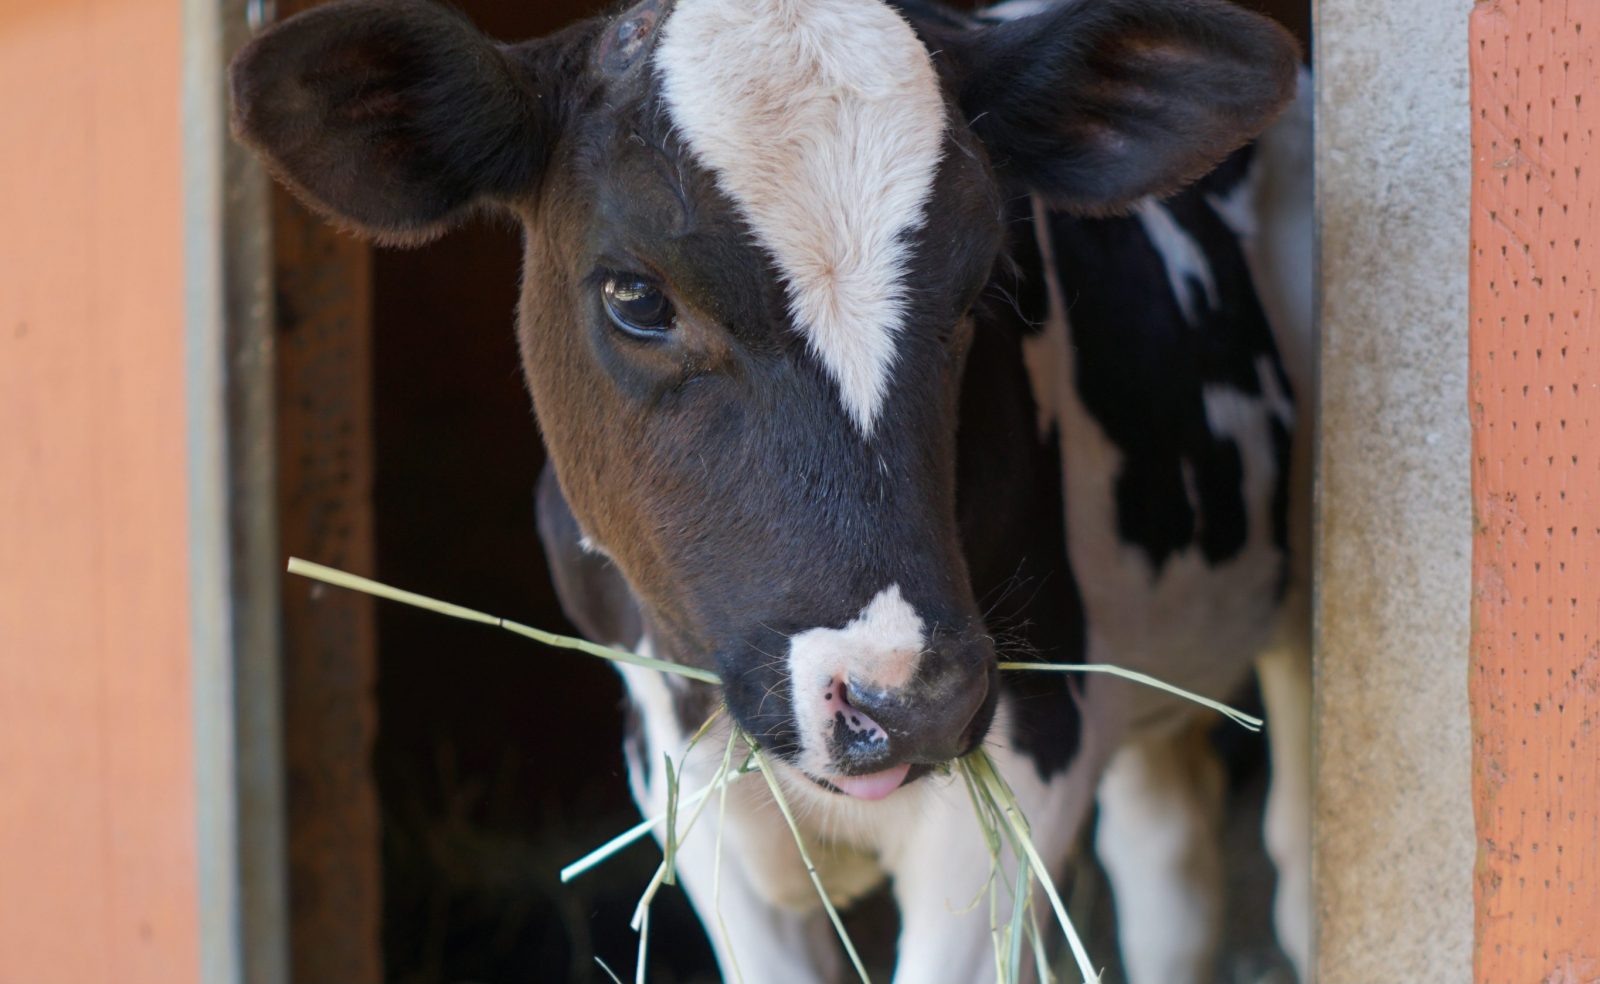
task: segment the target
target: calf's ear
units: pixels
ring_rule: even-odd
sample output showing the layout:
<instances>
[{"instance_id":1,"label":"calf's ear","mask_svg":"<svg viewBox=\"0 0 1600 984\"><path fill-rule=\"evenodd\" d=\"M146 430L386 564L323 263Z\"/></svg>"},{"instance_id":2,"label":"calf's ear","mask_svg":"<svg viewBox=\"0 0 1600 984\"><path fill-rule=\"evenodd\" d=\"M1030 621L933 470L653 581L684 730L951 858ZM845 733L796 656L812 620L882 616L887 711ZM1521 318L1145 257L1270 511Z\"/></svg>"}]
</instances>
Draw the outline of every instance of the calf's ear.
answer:
<instances>
[{"instance_id":1,"label":"calf's ear","mask_svg":"<svg viewBox=\"0 0 1600 984\"><path fill-rule=\"evenodd\" d=\"M1030 15L933 38L949 60L962 110L1002 171L1062 208L1087 213L1116 212L1143 196L1166 194L1203 175L1226 155L1260 133L1293 96L1300 61L1297 42L1273 21L1218 0L1060 0Z\"/></svg>"},{"instance_id":2,"label":"calf's ear","mask_svg":"<svg viewBox=\"0 0 1600 984\"><path fill-rule=\"evenodd\" d=\"M460 14L425 0L341 0L292 17L259 36L237 53L230 70L233 130L238 138L260 154L274 173L320 211L382 242L419 242L439 233L479 203L532 190L549 144L553 97L534 76L528 51L496 46Z\"/></svg>"}]
</instances>

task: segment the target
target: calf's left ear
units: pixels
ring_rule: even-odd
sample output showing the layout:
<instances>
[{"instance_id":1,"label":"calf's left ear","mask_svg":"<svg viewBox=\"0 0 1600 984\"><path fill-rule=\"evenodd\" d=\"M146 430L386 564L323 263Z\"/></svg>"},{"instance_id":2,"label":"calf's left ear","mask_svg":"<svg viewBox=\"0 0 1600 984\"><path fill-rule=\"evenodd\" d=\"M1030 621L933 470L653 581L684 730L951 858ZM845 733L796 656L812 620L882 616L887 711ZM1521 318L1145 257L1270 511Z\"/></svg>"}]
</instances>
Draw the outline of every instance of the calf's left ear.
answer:
<instances>
[{"instance_id":1,"label":"calf's left ear","mask_svg":"<svg viewBox=\"0 0 1600 984\"><path fill-rule=\"evenodd\" d=\"M230 69L234 133L263 157L271 169L314 207L362 233L386 242L417 242L437 234L479 202L532 190L547 150L553 113L526 65L513 61L513 51L491 42L459 13L425 0L342 0L302 13L265 32L240 51Z\"/></svg>"},{"instance_id":2,"label":"calf's left ear","mask_svg":"<svg viewBox=\"0 0 1600 984\"><path fill-rule=\"evenodd\" d=\"M1300 61L1297 42L1275 22L1219 0L1057 0L1030 15L966 30L934 33L929 45L942 51L963 112L1001 170L1058 207L1085 213L1115 212L1144 196L1168 194L1204 174L1226 155L1263 131L1293 96Z\"/></svg>"}]
</instances>

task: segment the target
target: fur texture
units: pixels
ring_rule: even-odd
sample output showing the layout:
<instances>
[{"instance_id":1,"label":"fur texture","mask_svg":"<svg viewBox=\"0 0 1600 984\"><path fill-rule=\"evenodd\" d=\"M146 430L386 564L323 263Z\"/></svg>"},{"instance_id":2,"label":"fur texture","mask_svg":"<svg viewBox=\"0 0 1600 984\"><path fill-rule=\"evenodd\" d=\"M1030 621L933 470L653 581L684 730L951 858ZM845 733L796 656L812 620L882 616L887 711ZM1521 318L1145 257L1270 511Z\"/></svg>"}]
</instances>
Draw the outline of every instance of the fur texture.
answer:
<instances>
[{"instance_id":1,"label":"fur texture","mask_svg":"<svg viewBox=\"0 0 1600 984\"><path fill-rule=\"evenodd\" d=\"M846 900L891 877L903 913L899 984L977 980L992 966L987 912L962 909L989 875L964 792L933 768L987 741L1017 791L1048 862L1061 866L1080 834L1108 763L1118 761L1105 802L1134 828L1180 845L1161 859L1111 837L1124 898L1161 912L1179 895L1152 883L1204 848L1206 796L1178 788L1122 748L1176 734L1194 719L1188 705L1121 681L996 672L997 651L1058 662L1118 662L1220 699L1261 656L1289 730L1273 735L1301 767L1305 702L1292 640L1303 615L1293 561L1290 462L1307 429L1292 413L1304 340L1276 338L1256 285L1277 317L1306 295L1293 264L1276 264L1295 221L1274 221L1262 203L1302 208L1307 198L1241 146L1270 122L1293 88L1294 46L1277 27L1216 0L1060 0L969 17L920 0L650 0L524 45L497 46L456 15L418 0L341 0L279 24L244 50L233 68L236 129L296 191L339 220L386 241L416 241L479 207L500 208L523 223L527 253L517 340L553 468L540 488L540 531L564 606L587 636L717 671L722 690L627 670L636 721L628 753L636 798L653 812L665 794L659 763L721 702L772 757L818 851L827 885ZM684 882L712 931L726 975L812 983L836 970L808 878L759 783L743 783L719 820L729 861L719 884L709 835L679 845ZM1305 940L1304 783L1275 780L1271 832L1288 887L1280 922L1292 947ZM620 278L658 292L672 316L657 332L627 332L607 315L604 286ZM1135 967L1181 977L1207 952L1203 898L1197 927ZM1262 141L1278 168L1300 133ZM691 786L710 777L698 757L687 764Z\"/></svg>"},{"instance_id":2,"label":"fur texture","mask_svg":"<svg viewBox=\"0 0 1600 984\"><path fill-rule=\"evenodd\" d=\"M656 56L665 101L681 138L737 205L757 242L773 257L785 284L792 319L837 383L842 400L862 433L871 436L889 384L905 313L906 268L912 259L907 235L921 226L944 142L945 106L929 55L909 25L885 4L855 0L680 0L669 19Z\"/></svg>"}]
</instances>

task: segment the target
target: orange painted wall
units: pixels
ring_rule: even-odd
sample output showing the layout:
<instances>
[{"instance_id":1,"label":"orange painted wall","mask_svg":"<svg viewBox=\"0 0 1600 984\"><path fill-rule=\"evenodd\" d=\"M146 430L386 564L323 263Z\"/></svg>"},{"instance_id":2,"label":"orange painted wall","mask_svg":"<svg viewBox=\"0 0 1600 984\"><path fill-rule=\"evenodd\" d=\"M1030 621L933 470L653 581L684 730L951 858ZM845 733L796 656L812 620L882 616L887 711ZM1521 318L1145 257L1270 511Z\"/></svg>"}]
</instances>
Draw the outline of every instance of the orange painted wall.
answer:
<instances>
[{"instance_id":1,"label":"orange painted wall","mask_svg":"<svg viewBox=\"0 0 1600 984\"><path fill-rule=\"evenodd\" d=\"M0 0L0 984L187 984L198 979L186 508L180 110L181 4L168 0Z\"/></svg>"},{"instance_id":2,"label":"orange painted wall","mask_svg":"<svg viewBox=\"0 0 1600 984\"><path fill-rule=\"evenodd\" d=\"M1600 317L1600 140L1600 10L1589 0L1484 0L1472 13L1473 169L1471 327L1471 395L1475 518L1473 671L1474 789L1478 835L1476 980L1481 984L1587 984L1600 979Z\"/></svg>"}]
</instances>

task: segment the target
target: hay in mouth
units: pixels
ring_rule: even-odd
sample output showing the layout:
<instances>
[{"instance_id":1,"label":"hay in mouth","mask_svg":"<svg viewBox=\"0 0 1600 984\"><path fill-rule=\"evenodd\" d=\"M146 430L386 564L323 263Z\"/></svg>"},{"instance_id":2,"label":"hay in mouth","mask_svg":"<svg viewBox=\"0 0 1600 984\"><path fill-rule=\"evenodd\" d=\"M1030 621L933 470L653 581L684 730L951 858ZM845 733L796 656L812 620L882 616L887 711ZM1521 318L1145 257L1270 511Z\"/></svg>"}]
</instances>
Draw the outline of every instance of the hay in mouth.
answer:
<instances>
[{"instance_id":1,"label":"hay in mouth","mask_svg":"<svg viewBox=\"0 0 1600 984\"><path fill-rule=\"evenodd\" d=\"M990 878L975 905L988 898L997 982L1016 984L1031 960L1041 982L1054 981L1034 904L1035 882L1048 901L1084 984L1099 984L1100 978L1066 909L1047 866L1033 842L1028 821L1010 787L982 746L954 763L967 790L991 859ZM791 832L803 864L862 984L871 984L868 972L823 884L773 767L756 740L733 723L717 776L706 786L686 796L681 787L681 765L726 709L720 704L679 753L677 767L667 754L668 804L664 815L646 819L562 870L561 881L569 882L664 825L663 859L636 907L632 925L640 937L635 984L644 984L648 950L650 905L661 887L675 883L677 847L689 834L714 795L725 812L727 787L752 772L761 774ZM714 673L538 629L298 558L288 560L289 573L467 621L494 626L547 645L716 685L722 683ZM1257 733L1264 721L1141 673L1103 664L999 663L1001 671L1103 673L1148 685L1204 706ZM714 891L714 915L724 939L728 934L720 912L720 891ZM719 823L715 879L720 889L721 827ZM1016 870L1015 880L1008 878L1004 858L1008 850ZM1000 912L1004 895L1011 899L1009 914ZM884 797L913 777L902 776ZM602 961L601 968L615 982L620 980Z\"/></svg>"}]
</instances>

